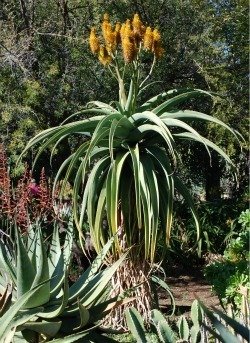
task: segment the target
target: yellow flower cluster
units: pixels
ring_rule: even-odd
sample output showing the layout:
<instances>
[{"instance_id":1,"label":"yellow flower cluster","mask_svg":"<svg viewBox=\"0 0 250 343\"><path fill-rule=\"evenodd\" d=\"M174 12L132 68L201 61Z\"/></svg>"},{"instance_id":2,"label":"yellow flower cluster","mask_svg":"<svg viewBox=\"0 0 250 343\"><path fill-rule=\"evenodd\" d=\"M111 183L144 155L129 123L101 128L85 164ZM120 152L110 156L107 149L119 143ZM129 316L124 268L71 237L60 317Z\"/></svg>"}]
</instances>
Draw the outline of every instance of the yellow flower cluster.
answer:
<instances>
[{"instance_id":1,"label":"yellow flower cluster","mask_svg":"<svg viewBox=\"0 0 250 343\"><path fill-rule=\"evenodd\" d=\"M138 51L142 48L153 53L156 58L160 58L164 51L161 45L161 37L159 31L148 26L147 29L142 23L138 14L135 14L132 20L127 19L123 24L117 23L115 24L114 29L110 22L108 14L105 13L102 24L102 38L97 35L96 28L92 28L90 33L89 42L92 53L98 55L99 60L104 66L111 62L118 47L121 46L124 60L126 63L130 63L137 57Z\"/></svg>"}]
</instances>

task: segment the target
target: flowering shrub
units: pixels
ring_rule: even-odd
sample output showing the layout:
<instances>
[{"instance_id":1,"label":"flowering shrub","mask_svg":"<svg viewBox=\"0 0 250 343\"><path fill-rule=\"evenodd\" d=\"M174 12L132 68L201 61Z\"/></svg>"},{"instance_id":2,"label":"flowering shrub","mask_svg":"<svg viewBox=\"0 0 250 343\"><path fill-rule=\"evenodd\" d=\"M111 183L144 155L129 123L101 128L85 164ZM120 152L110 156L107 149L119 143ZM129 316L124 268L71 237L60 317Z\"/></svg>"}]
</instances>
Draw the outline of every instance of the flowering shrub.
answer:
<instances>
[{"instance_id":1,"label":"flowering shrub","mask_svg":"<svg viewBox=\"0 0 250 343\"><path fill-rule=\"evenodd\" d=\"M46 179L44 167L41 171L39 183L37 184L33 178L31 172L27 165L24 173L20 179L19 179L15 188L13 187L8 168L7 159L3 145L0 145L0 218L2 222L7 221L12 224L15 223L22 231L26 231L30 223L39 220L49 222L55 217L53 206L52 192Z\"/></svg>"}]
</instances>

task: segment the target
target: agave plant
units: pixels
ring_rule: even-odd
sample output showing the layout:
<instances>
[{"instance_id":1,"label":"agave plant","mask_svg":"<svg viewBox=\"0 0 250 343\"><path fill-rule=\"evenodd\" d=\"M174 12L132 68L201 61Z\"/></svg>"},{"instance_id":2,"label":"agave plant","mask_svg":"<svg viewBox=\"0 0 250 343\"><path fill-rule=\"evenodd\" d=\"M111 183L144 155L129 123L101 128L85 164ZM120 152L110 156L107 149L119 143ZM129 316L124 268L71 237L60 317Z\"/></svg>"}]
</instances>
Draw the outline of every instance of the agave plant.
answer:
<instances>
[{"instance_id":1,"label":"agave plant","mask_svg":"<svg viewBox=\"0 0 250 343\"><path fill-rule=\"evenodd\" d=\"M115 298L107 300L109 289L108 284L115 271L125 259L126 253L114 264L107 268L99 270L112 243L112 238L106 245L90 266L79 278L76 282L69 286L68 277L73 239L73 228L72 223L68 228L62 249L56 224L50 244L44 242L39 226L36 230L30 229L28 235L23 237L16 230L16 254L0 241L0 291L3 295L0 301L0 342L20 341L35 342L48 341L54 338L64 337L64 342L73 342L79 340L88 342L91 336L91 341L95 342L100 335L93 331L99 320L103 318L112 308L122 303L122 299ZM8 290L7 284L12 284L12 290Z\"/></svg>"},{"instance_id":2,"label":"agave plant","mask_svg":"<svg viewBox=\"0 0 250 343\"><path fill-rule=\"evenodd\" d=\"M84 221L87 216L94 247L98 253L110 237L117 233L113 250L113 257L118 258L126 247L132 247L130 257L131 265L122 272L123 280L127 282L131 277L131 270L135 268L135 275L139 275L138 269L144 270L143 274L147 276L150 268L145 261L154 262L157 242L160 236L167 246L170 242L173 210L174 190L178 191L186 201L192 212L197 230L197 237L199 241L199 225L193 202L187 188L175 171L180 160L178 145L182 140L194 141L203 146L210 155L210 149L215 150L234 169L233 163L220 147L200 134L191 124L198 122L206 122L221 126L230 132L237 139L238 134L227 125L218 119L200 112L184 108L185 102L202 96L213 98L214 94L198 89L177 89L166 91L142 103L140 101L142 92L149 86L148 81L157 60L163 53L160 32L150 27L145 28L137 13L132 20L128 20L120 26L119 22L113 27L106 14L102 26L102 35L98 34L96 28L91 29L89 42L91 50L112 74L117 80L119 87L119 101L115 101L110 104L94 101L88 104L87 108L69 117L62 125L45 130L29 141L23 153L40 144L36 159L40 156L43 151L54 146L53 153L63 140L74 136L78 137L79 145L69 157L67 157L59 169L55 181L55 187L60 179L65 179L61 191L68 182L73 182L73 206L75 219L82 242L84 238L82 231ZM151 70L143 80L141 59L145 54L153 54ZM124 81L126 77L131 79L128 91ZM103 227L103 221L108 223L107 227Z\"/></svg>"}]
</instances>

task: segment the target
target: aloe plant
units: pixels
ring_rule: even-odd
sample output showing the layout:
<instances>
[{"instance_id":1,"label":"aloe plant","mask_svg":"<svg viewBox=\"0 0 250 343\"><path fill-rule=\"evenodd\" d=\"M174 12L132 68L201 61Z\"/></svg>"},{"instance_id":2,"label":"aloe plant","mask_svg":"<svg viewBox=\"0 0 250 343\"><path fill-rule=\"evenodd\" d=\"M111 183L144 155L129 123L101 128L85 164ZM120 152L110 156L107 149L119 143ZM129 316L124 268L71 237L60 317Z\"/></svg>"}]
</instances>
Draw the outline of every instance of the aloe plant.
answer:
<instances>
[{"instance_id":1,"label":"aloe plant","mask_svg":"<svg viewBox=\"0 0 250 343\"><path fill-rule=\"evenodd\" d=\"M189 342L196 343L201 342L201 329L202 321L204 318L204 313L202 309L197 300L195 300L192 305L191 312L191 316L192 324L191 328L187 320L184 316L181 316L177 322L177 331L173 329L164 315L157 309L151 310L151 317L152 331L156 333L156 338L160 342L164 343L166 342L170 343L181 342ZM147 337L147 331L145 328L143 319L139 313L135 308L131 307L126 310L126 318L128 327L133 337L138 342L144 343L148 342Z\"/></svg>"},{"instance_id":2,"label":"aloe plant","mask_svg":"<svg viewBox=\"0 0 250 343\"><path fill-rule=\"evenodd\" d=\"M212 338L217 340L217 342L228 343L234 343L247 342L250 334L249 328L248 328L240 323L235 319L228 316L228 315L217 309L209 310L200 300L195 300L191 307L191 320L187 320L185 316L181 316L173 327L171 326L166 318L159 310L155 309L151 311L151 323L152 332L156 333L155 340L161 343L192 342L190 343L210 342ZM144 325L143 318L135 308L131 307L126 310L126 318L129 329L133 337L137 342L144 343L150 342L147 337L148 332Z\"/></svg>"},{"instance_id":3,"label":"aloe plant","mask_svg":"<svg viewBox=\"0 0 250 343\"><path fill-rule=\"evenodd\" d=\"M89 103L87 108L69 117L68 121L77 116L77 120L43 131L29 141L23 153L40 144L36 159L40 156L43 151L54 145L60 144L66 138L76 136L80 138L79 145L60 167L55 182L55 186L60 178L64 178L64 186L73 178L73 200L75 220L81 234L84 218L87 211L91 234L95 248L99 252L108 237L102 228L103 219L108 218L108 227L111 237L121 227L128 247L137 244L143 258L154 260L157 239L160 235L164 236L166 243L170 241L173 207L174 189L180 192L190 207L198 230L198 220L192 200L187 189L175 171L179 158L178 143L183 140L192 141L202 144L209 154L209 148L214 149L234 169L233 163L221 148L203 136L190 125L195 122L206 122L221 126L230 132L237 138L238 134L227 125L218 119L209 115L188 109L183 109L187 101L204 97L214 98L213 93L197 89L176 89L165 91L143 103L138 103L142 94L157 60L163 52L161 45L160 31L144 26L137 14L132 21L128 20L120 26L117 22L114 30L106 14L102 24L102 37L97 35L96 29L92 29L90 36L90 49L112 73L119 85L119 102L114 101L112 105L96 101ZM152 69L145 79L141 81L142 67L141 61L144 53L153 54ZM122 248L117 235L114 248L116 252L121 252ZM128 92L125 86L125 75L130 74L131 80ZM83 193L79 207L79 195L83 185ZM79 119L82 115L88 118Z\"/></svg>"},{"instance_id":4,"label":"aloe plant","mask_svg":"<svg viewBox=\"0 0 250 343\"><path fill-rule=\"evenodd\" d=\"M206 331L216 338L219 342L226 343L228 342L233 343L249 342L250 332L249 326L244 325L235 318L231 317L220 310L214 308L211 310L206 307L200 300L199 304L212 325L208 325L207 322L203 322L203 325ZM249 314L247 320L248 322Z\"/></svg>"},{"instance_id":5,"label":"aloe plant","mask_svg":"<svg viewBox=\"0 0 250 343\"><path fill-rule=\"evenodd\" d=\"M12 284L12 290L4 292L0 304L0 342L8 342L17 339L29 342L40 342L43 338L47 341L57 337L65 337L65 342L73 342L85 337L87 342L98 321L104 317L113 308L128 300L117 299L118 297L107 300L109 288L108 284L115 271L125 259L126 253L110 267L99 270L115 238L109 241L87 270L82 274L76 282L69 286L68 275L70 264L73 239L73 228L72 220L68 227L62 248L56 224L50 241L44 242L40 227L30 228L27 236L21 237L16 229L16 248L14 252L0 240L0 292L1 294L8 284ZM96 331L93 335L99 339Z\"/></svg>"},{"instance_id":6,"label":"aloe plant","mask_svg":"<svg viewBox=\"0 0 250 343\"><path fill-rule=\"evenodd\" d=\"M42 131L28 142L23 154L34 148L38 149L34 164L44 150L51 149L53 154L64 140L77 137L79 143L70 156L66 157L59 169L55 178L54 191L62 178L61 193L70 181L73 185L73 207L74 217L84 249L83 225L87 214L90 232L95 250L99 253L110 237L116 234L112 252L113 260L119 258L126 247L132 247L130 255L130 263L117 277L121 288L132 287L135 282L140 284L147 289L136 288L140 291L135 297L143 296L139 302L149 309L151 291L148 287L147 278L155 261L157 242L161 237L166 247L170 245L175 190L180 193L192 213L197 232L197 241L199 241L199 223L194 204L187 188L175 171L181 160L179 148L181 141L196 142L205 148L210 156L210 149L215 150L235 171L235 167L225 152L211 140L201 135L192 125L201 122L220 126L231 133L234 138L239 140L239 134L217 118L185 107L187 103L194 103L197 98L215 99L216 94L198 89L180 89L166 90L144 102L141 100L144 91L153 85L148 82L157 61L164 52L159 29L144 26L136 13L132 20L127 20L122 24L117 23L114 27L106 14L102 24L102 34L98 34L96 28L92 28L89 40L90 48L93 53L117 81L119 101L108 103L93 101L83 110L70 116L62 125ZM142 60L146 54L153 56L151 69L145 78ZM108 226L103 229L104 220ZM129 87L125 80L130 79Z\"/></svg>"}]
</instances>

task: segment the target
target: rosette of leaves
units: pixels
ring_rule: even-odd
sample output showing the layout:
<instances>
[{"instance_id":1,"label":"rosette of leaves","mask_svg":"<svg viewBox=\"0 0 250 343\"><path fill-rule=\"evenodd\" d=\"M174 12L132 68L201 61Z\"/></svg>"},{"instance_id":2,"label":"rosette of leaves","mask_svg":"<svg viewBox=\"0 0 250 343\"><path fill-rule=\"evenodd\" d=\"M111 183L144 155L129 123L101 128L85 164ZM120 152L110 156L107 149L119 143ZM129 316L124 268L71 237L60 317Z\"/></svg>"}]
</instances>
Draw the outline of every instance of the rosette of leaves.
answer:
<instances>
[{"instance_id":1,"label":"rosette of leaves","mask_svg":"<svg viewBox=\"0 0 250 343\"><path fill-rule=\"evenodd\" d=\"M73 227L71 222L67 230L63 245L59 238L58 228L56 224L51 240L45 244L39 225L36 230L30 229L28 235L21 237L16 229L16 250L9 249L8 245L0 241L0 292L4 295L0 301L0 341L5 343L14 341L41 342L49 341L53 338L58 338L63 337L64 342L74 342L81 338L83 342L100 338L100 334L93 331L99 320L109 313L111 309L125 301L117 297L107 300L109 289L108 284L113 274L125 259L126 253L110 267L100 270L106 255L112 244L113 238L106 244L102 251L76 282L69 286L68 273L70 264L73 239ZM7 292L7 284L12 284L11 290Z\"/></svg>"},{"instance_id":2,"label":"rosette of leaves","mask_svg":"<svg viewBox=\"0 0 250 343\"><path fill-rule=\"evenodd\" d=\"M172 221L174 192L176 188L190 206L198 231L198 221L192 200L186 187L175 172L179 158L178 145L179 141L194 141L202 145L209 152L210 147L223 157L233 169L233 163L221 148L203 136L190 125L196 122L206 122L221 126L237 137L235 131L218 119L206 114L183 108L184 102L201 97L212 97L213 94L197 89L171 90L160 94L141 104L138 103L138 96L143 92L146 80L140 81L140 60L143 49L154 54L153 65L158 56L153 47L161 40L158 30L145 30L137 15L132 22L126 21L119 30L116 25L113 32L107 15L102 25L103 39L109 59L109 65L118 81L120 102L114 102L114 106L96 101L89 104L89 108L78 113L89 117L44 130L32 139L25 148L24 153L39 143L41 144L37 157L45 150L53 145L61 144L63 140L73 136L79 136L80 145L64 162L58 172L55 183L63 177L65 187L68 181L73 180L73 201L75 218L80 232L81 231L86 212L95 249L99 251L108 238L106 232L101 229L103 220L107 218L111 237L121 226L124 232L127 246L137 245L144 258L154 260L157 239L161 234L169 243ZM124 67L119 64L119 43L123 52L129 40L134 53L129 61L124 58ZM132 71L130 87L127 94L123 82L122 71L126 73L128 62ZM100 54L100 39L92 31L90 37L90 45L96 44L95 52ZM115 251L120 253L122 249L117 236L115 240ZM145 45L145 41L151 39L150 49ZM81 204L79 207L79 195L81 195ZM107 37L113 37L110 42ZM116 38L120 33L120 39Z\"/></svg>"},{"instance_id":3,"label":"rosette of leaves","mask_svg":"<svg viewBox=\"0 0 250 343\"><path fill-rule=\"evenodd\" d=\"M63 144L63 140L72 139L78 143L71 155L65 158L55 178L55 189L60 180L64 180L61 189L62 194L68 182L73 184L72 194L74 217L84 249L83 226L87 216L91 236L95 250L99 252L110 237L117 233L112 251L114 260L118 258L127 247L132 247L129 257L132 263L118 278L121 285L128 284L132 274L137 278L136 283L144 285L155 259L157 243L160 237L166 248L170 244L175 190L180 194L192 212L197 232L197 242L200 240L198 219L192 199L187 188L176 172L181 160L180 143L191 141L201 145L210 155L210 149L214 150L235 170L233 163L223 150L210 139L203 136L197 129L199 122L217 125L230 132L235 139L239 139L237 133L227 125L213 116L190 109L190 104L194 104L196 99L204 97L213 98L214 94L198 89L176 89L163 92L144 102L140 100L143 93L150 85L149 80L156 61L162 54L161 38L159 30L144 26L136 14L132 21L128 20L120 26L118 22L114 28L106 15L102 24L102 34L98 34L96 29L92 30L90 36L90 47L93 52L117 80L119 101L108 103L93 101L83 110L71 116L62 125L45 130L29 141L23 153L40 145L34 163L44 150L52 149L52 154L56 152L58 144ZM142 60L146 53L153 56L151 68L147 76L143 78L143 65ZM150 291L144 290L139 294L147 294L140 303L150 303ZM131 80L128 89L125 81L129 78ZM131 281L130 288L135 281ZM103 227L104 222L108 224Z\"/></svg>"}]
</instances>

